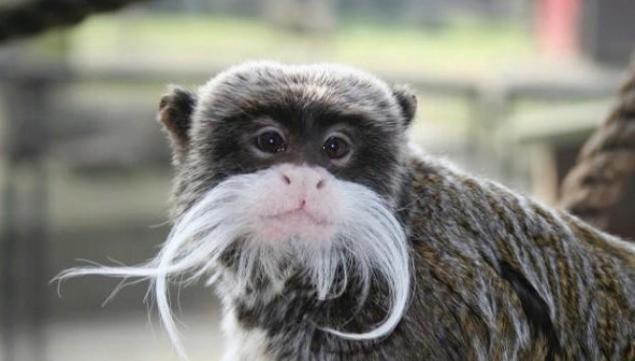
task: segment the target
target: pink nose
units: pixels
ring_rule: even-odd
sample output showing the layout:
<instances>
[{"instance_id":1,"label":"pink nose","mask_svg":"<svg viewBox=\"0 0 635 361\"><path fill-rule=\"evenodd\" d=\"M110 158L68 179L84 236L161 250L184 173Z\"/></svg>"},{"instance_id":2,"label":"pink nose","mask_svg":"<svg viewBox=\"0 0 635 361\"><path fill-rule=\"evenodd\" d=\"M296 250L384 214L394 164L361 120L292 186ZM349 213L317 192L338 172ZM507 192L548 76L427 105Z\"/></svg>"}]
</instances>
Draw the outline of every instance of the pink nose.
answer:
<instances>
[{"instance_id":1,"label":"pink nose","mask_svg":"<svg viewBox=\"0 0 635 361\"><path fill-rule=\"evenodd\" d=\"M281 178L284 183L289 186L300 187L309 190L314 189L321 190L326 184L326 179L322 173L315 169L307 167L294 167L292 168L288 168L281 171Z\"/></svg>"}]
</instances>

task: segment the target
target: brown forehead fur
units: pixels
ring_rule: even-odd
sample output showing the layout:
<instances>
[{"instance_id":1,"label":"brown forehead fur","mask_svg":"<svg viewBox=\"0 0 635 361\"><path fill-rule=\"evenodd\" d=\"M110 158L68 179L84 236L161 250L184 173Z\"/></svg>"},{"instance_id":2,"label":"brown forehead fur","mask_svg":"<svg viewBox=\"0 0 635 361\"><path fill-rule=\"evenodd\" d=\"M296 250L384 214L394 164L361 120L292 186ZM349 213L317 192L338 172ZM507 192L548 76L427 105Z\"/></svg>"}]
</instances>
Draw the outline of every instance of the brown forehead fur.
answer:
<instances>
[{"instance_id":1,"label":"brown forehead fur","mask_svg":"<svg viewBox=\"0 0 635 361\"><path fill-rule=\"evenodd\" d=\"M289 66L271 62L255 62L239 65L221 73L199 89L198 96L200 101L196 108L193 121L197 123L213 120L225 119L249 110L273 104L308 106L316 104L328 105L329 109L343 113L364 116L370 116L389 127L394 127L396 120L400 119L400 108L388 85L374 76L355 69L342 66L325 64Z\"/></svg>"}]
</instances>

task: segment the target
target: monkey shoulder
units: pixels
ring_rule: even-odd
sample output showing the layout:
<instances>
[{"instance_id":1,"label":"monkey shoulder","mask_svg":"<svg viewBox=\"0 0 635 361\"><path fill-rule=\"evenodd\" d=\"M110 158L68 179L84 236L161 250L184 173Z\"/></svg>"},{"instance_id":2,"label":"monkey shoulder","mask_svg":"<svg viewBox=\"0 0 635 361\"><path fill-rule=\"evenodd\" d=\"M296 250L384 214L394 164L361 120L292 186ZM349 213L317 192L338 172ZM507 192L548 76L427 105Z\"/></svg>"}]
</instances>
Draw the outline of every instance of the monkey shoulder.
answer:
<instances>
[{"instance_id":1,"label":"monkey shoulder","mask_svg":"<svg viewBox=\"0 0 635 361\"><path fill-rule=\"evenodd\" d=\"M410 161L410 216L408 226L414 256L416 290L413 296L413 309L419 308L439 322L432 332L446 332L448 322L467 325L466 329L475 335L468 348L475 350L486 346L475 346L475 339L481 345L486 345L488 358L497 353L496 346L500 340L509 352L516 347L518 355L531 349L544 349L547 354L593 359L601 354L608 359L622 360L635 336L635 305L632 252L628 245L585 224L576 218L550 208L495 183L473 177L439 161L418 157Z\"/></svg>"}]
</instances>

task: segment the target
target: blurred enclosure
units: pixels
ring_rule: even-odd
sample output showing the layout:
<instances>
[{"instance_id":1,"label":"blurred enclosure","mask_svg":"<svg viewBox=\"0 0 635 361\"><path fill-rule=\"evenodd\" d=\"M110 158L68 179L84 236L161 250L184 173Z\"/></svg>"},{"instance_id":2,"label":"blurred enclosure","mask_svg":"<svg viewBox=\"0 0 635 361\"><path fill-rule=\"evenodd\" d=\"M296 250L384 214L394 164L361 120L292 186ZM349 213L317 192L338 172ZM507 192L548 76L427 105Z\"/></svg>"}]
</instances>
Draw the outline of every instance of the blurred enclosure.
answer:
<instances>
[{"instance_id":1,"label":"blurred enclosure","mask_svg":"<svg viewBox=\"0 0 635 361\"><path fill-rule=\"evenodd\" d=\"M290 63L339 62L361 67L395 83L409 83L418 92L420 108L411 137L427 151L451 159L467 169L551 202L557 199L558 184L573 161L581 143L606 115L635 45L635 3L629 0L408 0L160 0L147 2L110 14L91 17L76 27L53 30L32 38L12 41L0 45L0 281L1 328L0 359L5 361L138 360L176 360L157 322L150 326L143 300L147 285L141 284L124 289L105 308L100 306L118 282L96 277L65 282L60 299L49 280L62 269L79 264L78 259L131 264L141 262L152 256L170 227L166 225L170 182L169 149L153 117L166 84L177 83L195 88L221 69L244 60L267 58ZM196 285L181 291L183 333L193 360L217 360L222 349L216 300L212 291ZM624 236L635 236L632 216L635 193L632 183L627 197L618 210L609 229ZM0 0L0 7L16 4L19 0Z\"/></svg>"}]
</instances>

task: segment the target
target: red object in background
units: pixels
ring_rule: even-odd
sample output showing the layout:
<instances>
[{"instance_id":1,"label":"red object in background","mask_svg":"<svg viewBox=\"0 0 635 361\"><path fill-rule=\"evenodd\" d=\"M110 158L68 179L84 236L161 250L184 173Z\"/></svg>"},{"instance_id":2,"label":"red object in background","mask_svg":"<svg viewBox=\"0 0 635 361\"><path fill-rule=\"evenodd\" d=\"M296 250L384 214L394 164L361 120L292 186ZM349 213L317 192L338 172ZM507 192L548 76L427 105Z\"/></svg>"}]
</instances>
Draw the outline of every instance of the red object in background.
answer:
<instances>
[{"instance_id":1,"label":"red object in background","mask_svg":"<svg viewBox=\"0 0 635 361\"><path fill-rule=\"evenodd\" d=\"M578 20L580 12L580 6L581 0L537 0L536 25L536 32L540 49L543 54L555 57L569 57L578 54Z\"/></svg>"}]
</instances>

